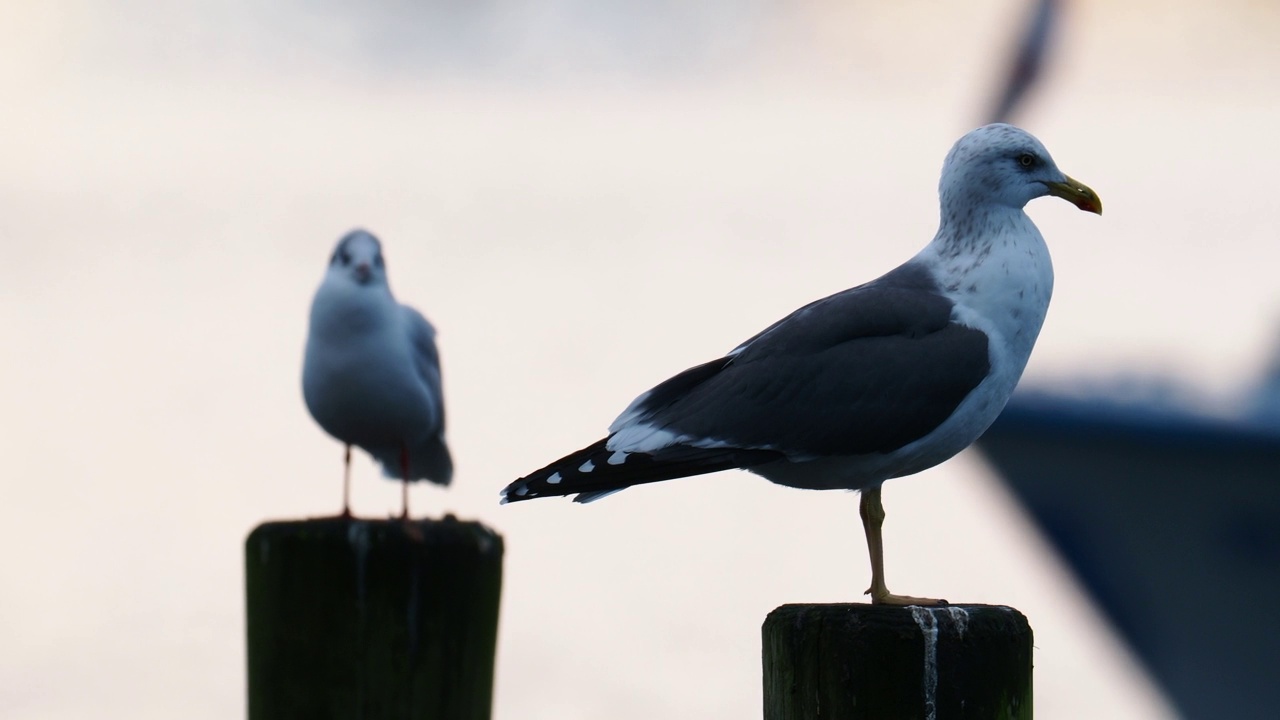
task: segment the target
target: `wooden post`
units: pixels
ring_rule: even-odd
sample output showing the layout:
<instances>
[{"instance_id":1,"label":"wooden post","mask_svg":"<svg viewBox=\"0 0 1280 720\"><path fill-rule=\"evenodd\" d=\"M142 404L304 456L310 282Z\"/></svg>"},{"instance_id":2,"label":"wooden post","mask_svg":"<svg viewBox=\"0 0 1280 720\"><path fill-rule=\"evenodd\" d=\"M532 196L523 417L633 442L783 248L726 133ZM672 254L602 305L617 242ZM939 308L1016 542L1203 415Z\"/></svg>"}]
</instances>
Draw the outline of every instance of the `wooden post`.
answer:
<instances>
[{"instance_id":1,"label":"wooden post","mask_svg":"<svg viewBox=\"0 0 1280 720\"><path fill-rule=\"evenodd\" d=\"M1026 720L1032 718L1032 631L1025 617L1015 609L1000 606L890 607L861 604L784 605L771 612L763 624L764 720L916 720Z\"/></svg>"},{"instance_id":2,"label":"wooden post","mask_svg":"<svg viewBox=\"0 0 1280 720\"><path fill-rule=\"evenodd\" d=\"M266 523L256 528L245 541L248 651L248 720L427 718L434 720L488 720L490 715L503 550L502 538L481 524L448 517L438 521L365 520L338 518Z\"/></svg>"}]
</instances>

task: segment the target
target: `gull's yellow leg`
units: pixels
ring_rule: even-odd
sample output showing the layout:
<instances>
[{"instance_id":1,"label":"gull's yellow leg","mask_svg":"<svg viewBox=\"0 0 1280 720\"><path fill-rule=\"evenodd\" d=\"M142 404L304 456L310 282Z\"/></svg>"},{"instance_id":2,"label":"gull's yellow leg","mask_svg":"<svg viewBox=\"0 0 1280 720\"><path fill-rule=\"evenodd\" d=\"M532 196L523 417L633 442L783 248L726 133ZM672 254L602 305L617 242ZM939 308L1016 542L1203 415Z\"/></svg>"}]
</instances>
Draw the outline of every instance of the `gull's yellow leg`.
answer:
<instances>
[{"instance_id":1,"label":"gull's yellow leg","mask_svg":"<svg viewBox=\"0 0 1280 720\"><path fill-rule=\"evenodd\" d=\"M885 583L883 561L882 527L885 516L881 501L881 486L861 491L860 512L866 535L872 570L872 583L866 594L870 594L873 605L946 605L945 600L895 595L889 592Z\"/></svg>"}]
</instances>

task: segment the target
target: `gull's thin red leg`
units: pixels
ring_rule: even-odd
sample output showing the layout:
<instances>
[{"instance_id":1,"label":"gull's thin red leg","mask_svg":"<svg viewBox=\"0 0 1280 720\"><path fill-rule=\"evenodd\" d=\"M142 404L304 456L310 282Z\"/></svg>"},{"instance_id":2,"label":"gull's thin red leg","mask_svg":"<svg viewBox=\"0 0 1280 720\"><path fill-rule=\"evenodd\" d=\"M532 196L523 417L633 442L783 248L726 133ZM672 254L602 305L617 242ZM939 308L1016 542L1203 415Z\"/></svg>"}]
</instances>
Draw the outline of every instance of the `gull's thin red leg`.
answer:
<instances>
[{"instance_id":1,"label":"gull's thin red leg","mask_svg":"<svg viewBox=\"0 0 1280 720\"><path fill-rule=\"evenodd\" d=\"M345 447L344 472L343 509L341 517L348 518L352 517L349 504L350 473L351 457L351 447L348 443Z\"/></svg>"},{"instance_id":2,"label":"gull's thin red leg","mask_svg":"<svg viewBox=\"0 0 1280 720\"><path fill-rule=\"evenodd\" d=\"M401 520L409 521L408 495L409 483L409 454L407 446L402 443L400 456L402 473L402 513Z\"/></svg>"}]
</instances>

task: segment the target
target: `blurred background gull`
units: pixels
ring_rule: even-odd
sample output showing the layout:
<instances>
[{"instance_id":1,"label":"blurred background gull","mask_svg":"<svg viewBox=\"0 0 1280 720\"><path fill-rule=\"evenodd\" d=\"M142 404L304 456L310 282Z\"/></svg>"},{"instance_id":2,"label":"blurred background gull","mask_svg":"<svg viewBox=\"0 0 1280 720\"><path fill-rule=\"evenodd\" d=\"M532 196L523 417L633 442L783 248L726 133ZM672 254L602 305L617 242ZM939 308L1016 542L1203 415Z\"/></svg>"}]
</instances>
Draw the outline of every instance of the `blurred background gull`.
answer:
<instances>
[{"instance_id":1,"label":"blurred background gull","mask_svg":"<svg viewBox=\"0 0 1280 720\"><path fill-rule=\"evenodd\" d=\"M781 602L857 601L865 588L855 495L793 492L739 472L653 487L593 506L497 507L497 490L558 448L595 437L614 411L652 383L732 345L800 304L877 276L926 243L935 229L938 161L959 135L988 118L1032 8L1025 2L927 3L368 2L65 2L10 2L0 9L0 83L6 100L0 137L0 397L4 398L0 603L0 716L15 719L235 717L245 712L241 542L259 520L331 513L340 449L307 418L298 381L309 301L332 239L357 224L382 236L400 300L427 309L439 331L457 472L451 492L414 487L416 511L479 518L509 541L494 715L498 718L743 718L760 714L760 622ZM1084 224L1071 206L1030 206L1055 255L1057 292L1025 381L1127 370L1183 379L1207 395L1233 393L1262 374L1273 346L1280 211L1273 189L1280 128L1280 9L1265 3L1062 2L1049 58L1015 118L1108 201L1104 221ZM1037 718L1165 718L1175 711L980 456L973 453L890 487L887 544L895 584L961 601L1011 604L1028 614L1036 631ZM362 456L354 466L353 511L374 517L395 512L399 492Z\"/></svg>"}]
</instances>

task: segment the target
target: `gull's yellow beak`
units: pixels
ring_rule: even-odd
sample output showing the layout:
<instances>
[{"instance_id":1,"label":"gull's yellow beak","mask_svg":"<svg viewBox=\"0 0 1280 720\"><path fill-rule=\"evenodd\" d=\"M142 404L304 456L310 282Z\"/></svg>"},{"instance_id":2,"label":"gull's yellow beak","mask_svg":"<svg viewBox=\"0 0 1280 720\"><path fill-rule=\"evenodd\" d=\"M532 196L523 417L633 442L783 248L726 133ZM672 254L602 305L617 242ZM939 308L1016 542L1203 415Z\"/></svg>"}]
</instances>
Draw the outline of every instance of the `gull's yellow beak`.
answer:
<instances>
[{"instance_id":1,"label":"gull's yellow beak","mask_svg":"<svg viewBox=\"0 0 1280 720\"><path fill-rule=\"evenodd\" d=\"M1100 215L1102 214L1102 205L1099 197L1092 189L1066 175L1064 182L1047 182L1043 183L1049 188L1049 194L1067 200L1080 209Z\"/></svg>"}]
</instances>

